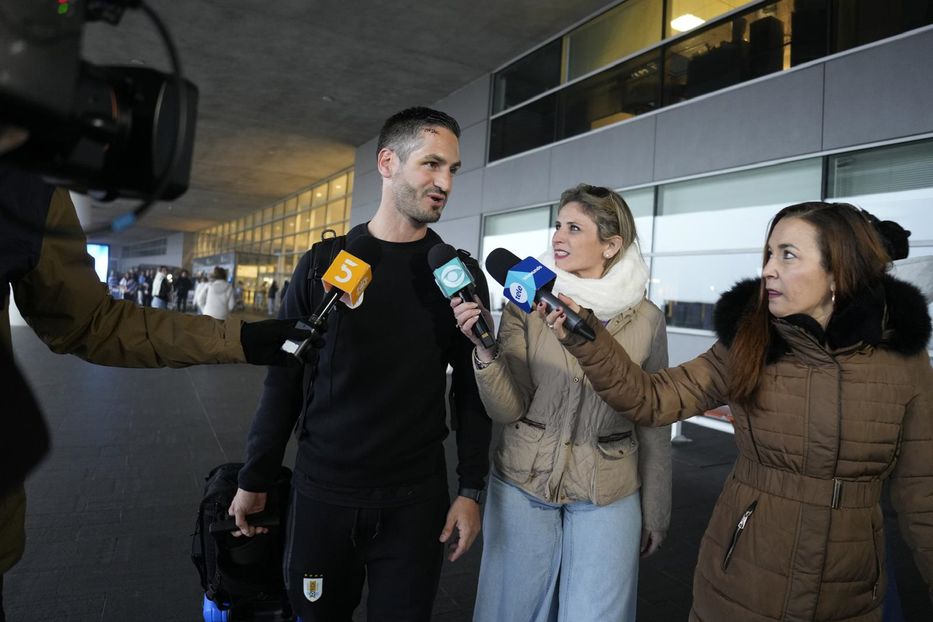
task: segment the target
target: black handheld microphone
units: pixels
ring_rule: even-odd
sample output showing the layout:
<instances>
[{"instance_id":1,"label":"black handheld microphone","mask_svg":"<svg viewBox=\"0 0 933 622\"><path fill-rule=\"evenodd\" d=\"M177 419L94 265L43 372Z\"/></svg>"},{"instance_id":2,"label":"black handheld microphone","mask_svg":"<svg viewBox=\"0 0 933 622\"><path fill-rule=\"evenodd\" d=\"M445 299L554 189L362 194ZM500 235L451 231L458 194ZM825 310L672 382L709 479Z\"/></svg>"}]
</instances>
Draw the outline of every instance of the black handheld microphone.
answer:
<instances>
[{"instance_id":1,"label":"black handheld microphone","mask_svg":"<svg viewBox=\"0 0 933 622\"><path fill-rule=\"evenodd\" d=\"M296 327L309 331L309 336L296 347L292 354L301 360L309 347L321 347L328 317L335 307L337 302L345 292L357 299L372 280L372 268L377 265L381 257L381 246L372 236L364 235L356 238L350 242L345 250L339 253L323 276L323 280L332 286L307 322L297 322Z\"/></svg>"},{"instance_id":2,"label":"black handheld microphone","mask_svg":"<svg viewBox=\"0 0 933 622\"><path fill-rule=\"evenodd\" d=\"M505 288L504 296L517 303L510 290L511 283L507 283L509 270L520 272L518 280L534 287L533 302L544 302L551 310L560 307L566 317L564 325L569 331L577 334L592 342L595 338L595 334L590 326L586 324L582 318L571 310L554 295L551 291L554 281L554 275L539 262L531 257L521 260L514 253L502 248L496 248L488 255L485 264L487 270L495 280ZM550 273L550 278L545 282L536 281L533 277L536 273L545 273Z\"/></svg>"},{"instance_id":3,"label":"black handheld microphone","mask_svg":"<svg viewBox=\"0 0 933 622\"><path fill-rule=\"evenodd\" d=\"M474 282L469 270L459 258L457 251L451 245L442 243L436 245L429 250L427 258L428 263L433 272L436 283L446 298L460 297L464 301L476 301L475 294ZM484 317L480 315L472 328L473 334L478 337L485 348L493 348L496 342Z\"/></svg>"}]
</instances>

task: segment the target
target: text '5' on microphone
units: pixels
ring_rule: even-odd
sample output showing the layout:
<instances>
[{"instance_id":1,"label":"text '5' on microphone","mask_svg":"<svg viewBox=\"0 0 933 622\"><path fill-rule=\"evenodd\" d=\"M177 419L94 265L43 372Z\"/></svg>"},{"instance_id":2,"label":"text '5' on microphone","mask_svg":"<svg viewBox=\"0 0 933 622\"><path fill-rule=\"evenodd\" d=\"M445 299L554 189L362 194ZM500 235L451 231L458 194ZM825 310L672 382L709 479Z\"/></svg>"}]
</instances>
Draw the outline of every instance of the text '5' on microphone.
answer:
<instances>
[{"instance_id":1,"label":"text '5' on microphone","mask_svg":"<svg viewBox=\"0 0 933 622\"><path fill-rule=\"evenodd\" d=\"M301 359L309 347L319 347L323 344L322 335L326 329L327 318L342 297L346 296L345 304L352 309L362 303L364 291L372 280L372 269L379 261L382 252L377 241L371 236L359 236L349 243L347 249L339 252L323 276L322 281L331 286L317 308L306 322L299 322L296 326L310 331L308 338L299 344L287 341L282 348Z\"/></svg>"},{"instance_id":2,"label":"text '5' on microphone","mask_svg":"<svg viewBox=\"0 0 933 622\"><path fill-rule=\"evenodd\" d=\"M521 260L507 249L497 248L490 253L485 262L486 268L496 281L504 286L503 295L527 313L532 312L536 303L543 302L549 307L549 311L559 307L566 317L564 325L569 331L577 334L591 341L595 339L595 334L579 315L575 313L564 304L551 292L556 274L531 256Z\"/></svg>"},{"instance_id":3,"label":"text '5' on microphone","mask_svg":"<svg viewBox=\"0 0 933 622\"><path fill-rule=\"evenodd\" d=\"M436 244L428 252L428 263L433 272L436 283L445 297L449 299L459 297L465 301L475 302L475 291L473 278L469 270L460 259L456 250L450 244ZM492 348L496 342L484 317L480 315L472 328L473 334L481 340L482 345L486 348Z\"/></svg>"}]
</instances>

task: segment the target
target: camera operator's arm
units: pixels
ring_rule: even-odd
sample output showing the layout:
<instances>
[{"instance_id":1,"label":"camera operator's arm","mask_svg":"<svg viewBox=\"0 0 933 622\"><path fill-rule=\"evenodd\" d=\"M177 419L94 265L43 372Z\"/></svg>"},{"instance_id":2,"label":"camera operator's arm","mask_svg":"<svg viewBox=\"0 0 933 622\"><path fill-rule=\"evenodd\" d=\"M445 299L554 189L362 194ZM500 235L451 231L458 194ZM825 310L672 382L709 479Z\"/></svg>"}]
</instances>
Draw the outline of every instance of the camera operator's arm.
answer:
<instances>
[{"instance_id":1,"label":"camera operator's arm","mask_svg":"<svg viewBox=\"0 0 933 622\"><path fill-rule=\"evenodd\" d=\"M255 353L265 349L275 353L282 341L294 331L288 323L254 323L241 333L242 321L233 319L220 322L208 317L198 317L140 307L126 301L116 301L109 296L106 286L97 279L69 193L58 188L51 195L47 209L46 226L53 231L71 230L75 235L43 235L37 231L24 231L25 235L40 236L38 257L29 271L13 281L14 298L23 316L34 330L52 350L58 353L71 353L98 364L131 367L175 367L203 363L272 362L244 353L244 344ZM34 176L22 174L12 180L27 197L43 196L41 192L28 192L41 188L42 181ZM37 212L46 206L36 206Z\"/></svg>"}]
</instances>

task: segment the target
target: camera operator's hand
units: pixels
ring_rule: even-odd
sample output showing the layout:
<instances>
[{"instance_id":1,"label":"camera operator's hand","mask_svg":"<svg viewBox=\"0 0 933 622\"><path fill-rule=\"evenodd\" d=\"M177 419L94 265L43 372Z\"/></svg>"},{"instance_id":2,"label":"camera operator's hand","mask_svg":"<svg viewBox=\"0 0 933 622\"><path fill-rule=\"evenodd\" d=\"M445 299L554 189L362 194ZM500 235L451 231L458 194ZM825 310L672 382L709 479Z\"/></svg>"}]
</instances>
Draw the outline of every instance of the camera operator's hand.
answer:
<instances>
[{"instance_id":1,"label":"camera operator's hand","mask_svg":"<svg viewBox=\"0 0 933 622\"><path fill-rule=\"evenodd\" d=\"M311 332L296 326L300 320L293 319L289 320L270 319L256 322L243 323L241 330L241 343L247 363L259 365L289 365L298 363L297 359L281 349L282 344L288 339L300 342L305 340Z\"/></svg>"}]
</instances>

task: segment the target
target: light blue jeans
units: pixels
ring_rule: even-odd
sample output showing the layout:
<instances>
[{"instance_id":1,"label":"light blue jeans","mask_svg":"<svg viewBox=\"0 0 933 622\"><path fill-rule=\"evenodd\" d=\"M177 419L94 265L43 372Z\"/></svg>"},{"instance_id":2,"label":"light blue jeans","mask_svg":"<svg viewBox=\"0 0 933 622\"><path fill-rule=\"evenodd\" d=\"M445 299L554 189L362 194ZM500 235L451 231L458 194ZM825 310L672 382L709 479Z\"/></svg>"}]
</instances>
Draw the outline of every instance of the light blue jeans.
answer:
<instances>
[{"instance_id":1,"label":"light blue jeans","mask_svg":"<svg viewBox=\"0 0 933 622\"><path fill-rule=\"evenodd\" d=\"M641 525L640 495L636 493L603 507L584 502L556 505L541 501L491 473L483 522L483 552L473 622L631 622L635 620Z\"/></svg>"}]
</instances>

